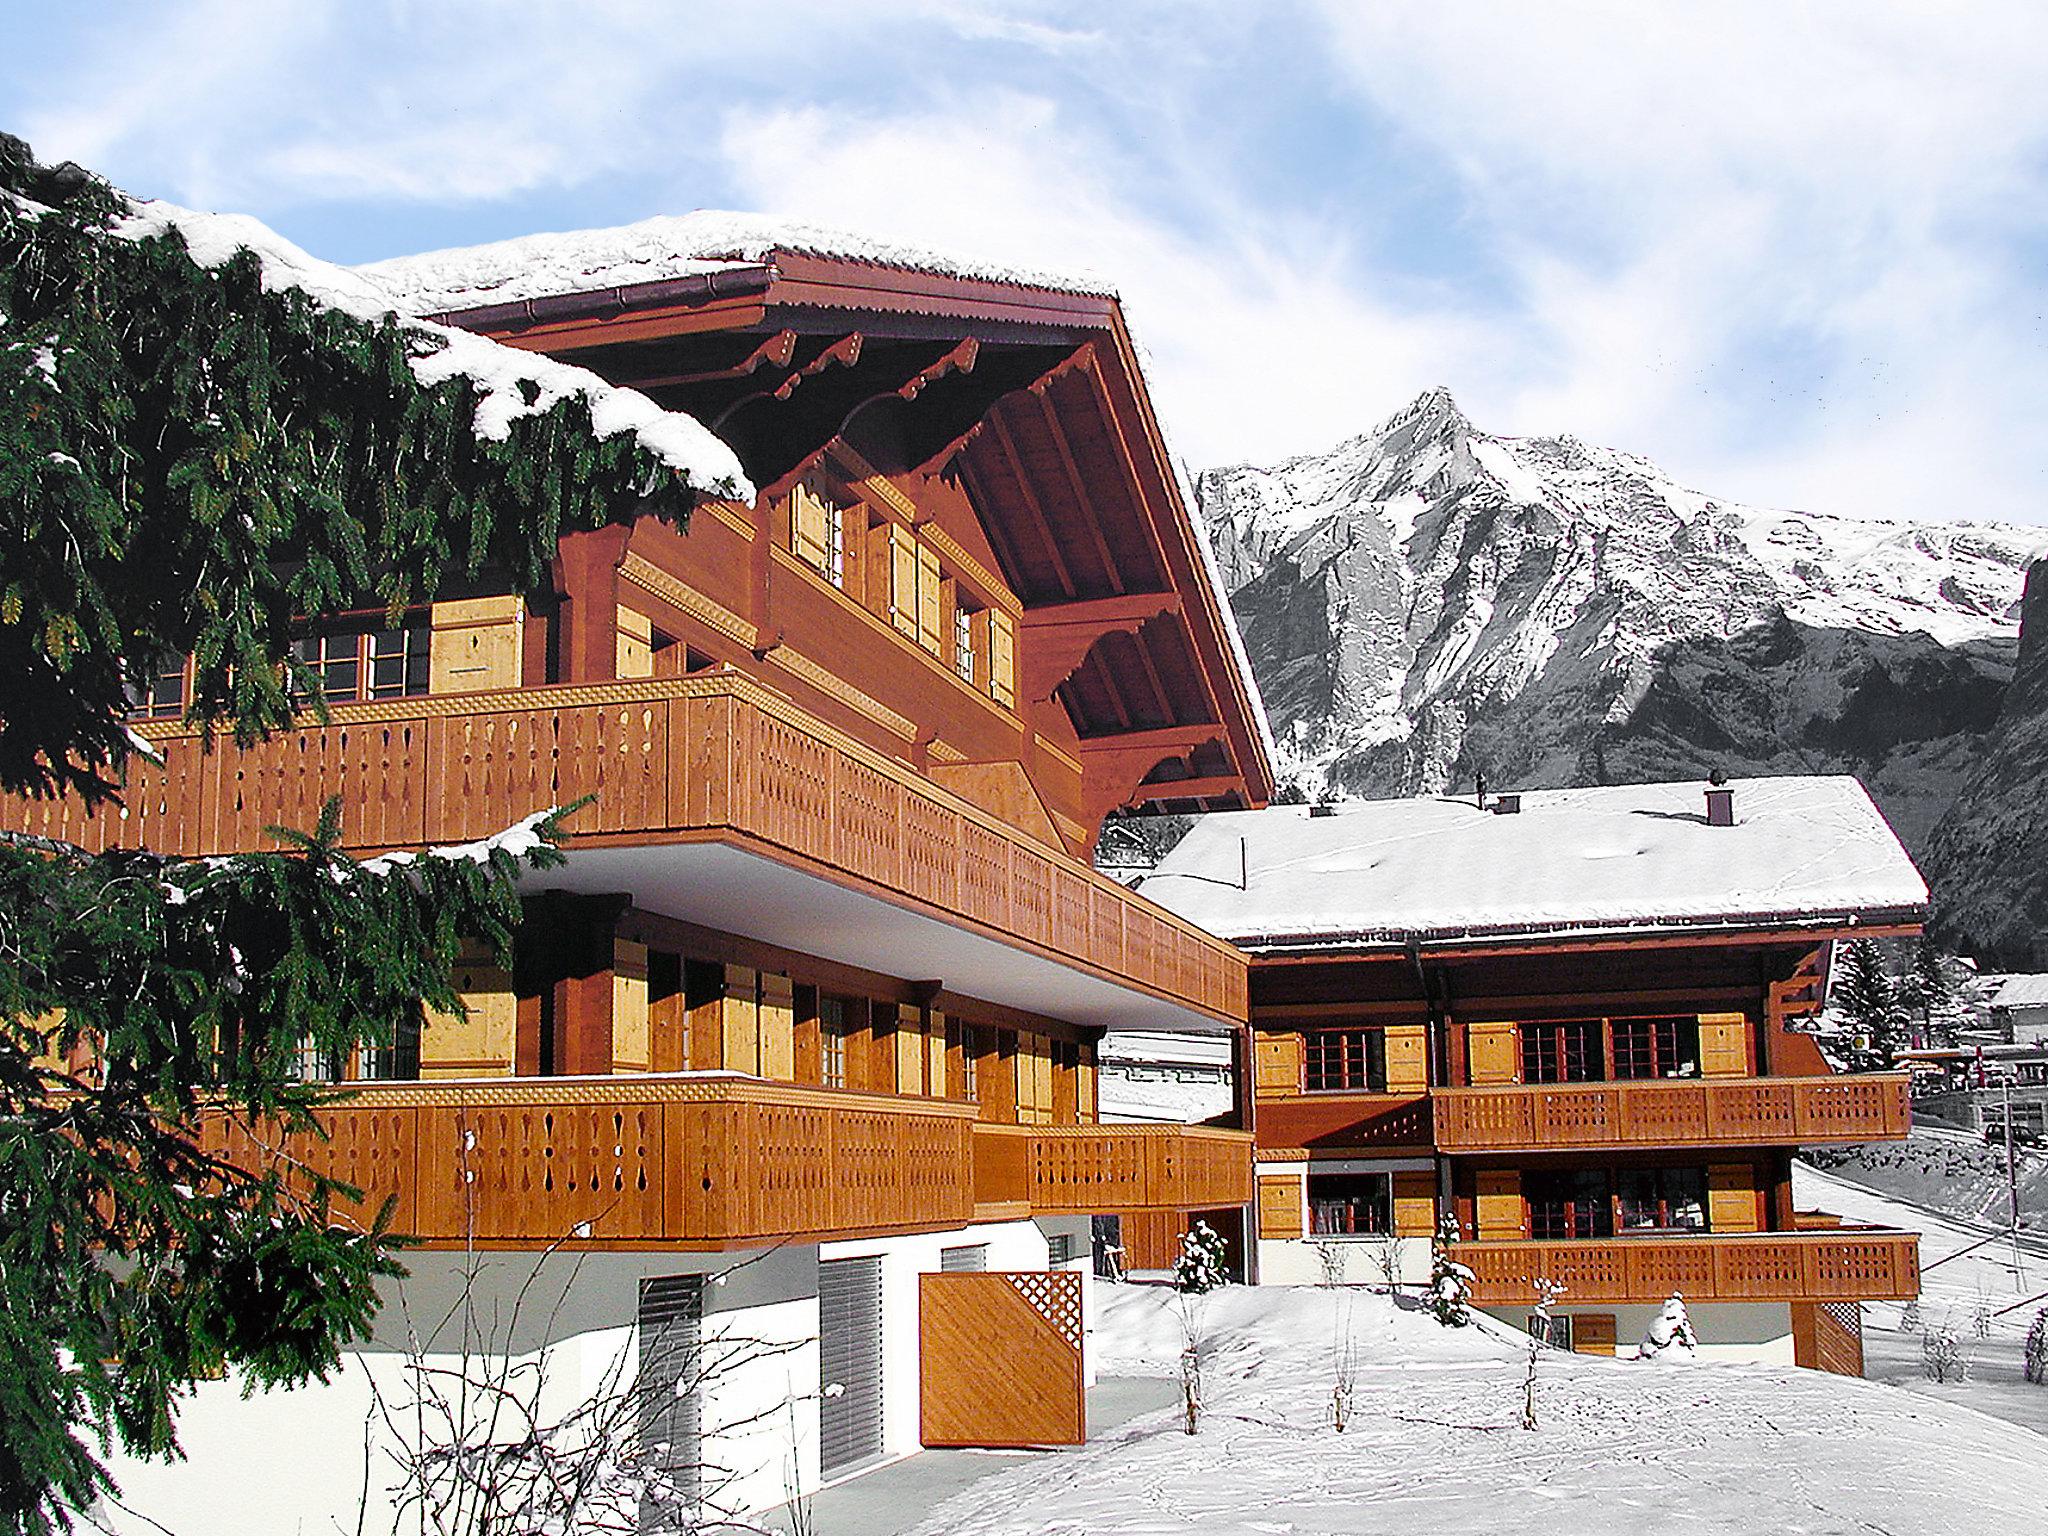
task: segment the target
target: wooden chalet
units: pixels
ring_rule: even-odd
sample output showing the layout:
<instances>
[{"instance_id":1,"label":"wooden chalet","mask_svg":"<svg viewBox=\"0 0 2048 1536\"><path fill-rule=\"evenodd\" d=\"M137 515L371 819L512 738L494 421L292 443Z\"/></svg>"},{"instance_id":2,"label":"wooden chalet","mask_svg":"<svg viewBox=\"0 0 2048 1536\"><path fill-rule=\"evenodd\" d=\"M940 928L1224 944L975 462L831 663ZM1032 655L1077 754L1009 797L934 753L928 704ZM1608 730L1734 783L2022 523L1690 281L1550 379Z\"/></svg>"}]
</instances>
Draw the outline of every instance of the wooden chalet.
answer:
<instances>
[{"instance_id":1,"label":"wooden chalet","mask_svg":"<svg viewBox=\"0 0 2048 1536\"><path fill-rule=\"evenodd\" d=\"M461 843L586 795L565 867L535 878L510 969L479 953L459 977L468 1011L357 1060L309 1065L356 1086L318 1157L374 1205L393 1193L417 1277L445 1250L504 1250L497 1283L513 1286L539 1251L577 1255L598 1300L568 1303L546 1347L594 1350L636 1321L723 1316L806 1339L818 1381L790 1407L793 1443L719 1444L733 1508L756 1508L920 1444L1032 1444L1083 1434L1082 1315L1092 1213L1248 1205L1253 1161L1244 1129L1098 1124L1095 1051L1105 1028L1214 1031L1246 1053L1247 959L1236 947L1095 872L1089 860L1105 815L1122 807L1256 808L1272 788L1262 715L1230 617L1178 485L1114 294L725 216L389 262L367 271L405 309L573 362L696 418L735 448L759 495L562 539L550 590L523 598L489 576L406 614L309 618L299 654L324 676L329 716L244 751L205 743L182 723L184 678L170 673L138 701L136 727L163 756L133 763L121 810L89 817L72 801L7 803L6 824L78 843L207 856L265 847L267 826L309 826L338 794L345 844L362 854ZM765 1388L723 1383L692 1432L710 1446ZM270 1422L360 1439L360 1403L294 1409ZM747 1250L774 1256L714 1290L705 1281ZM204 1397L185 1422L202 1446L216 1411Z\"/></svg>"},{"instance_id":2,"label":"wooden chalet","mask_svg":"<svg viewBox=\"0 0 2048 1536\"><path fill-rule=\"evenodd\" d=\"M1710 788L1680 784L1298 807L1206 818L1140 888L1251 952L1258 1178L1256 1263L1264 1280L1310 1282L1321 1274L1314 1244L1350 1242L1350 1278L1427 1277L1431 1236L1451 1223L1479 1305L1519 1324L1530 1314L1539 1277L1564 1285L1557 1334L1585 1353L1632 1346L1667 1295L1682 1292L1710 1349L1861 1373L1858 1301L1918 1294L1917 1245L1911 1233L1854 1229L1796 1206L1790 1165L1798 1145L1903 1138L1909 1126L1904 1074L1834 1076L1800 1023L1819 1008L1831 943L1846 937L1918 932L1926 889L1862 788L1850 779L1777 779Z\"/></svg>"}]
</instances>

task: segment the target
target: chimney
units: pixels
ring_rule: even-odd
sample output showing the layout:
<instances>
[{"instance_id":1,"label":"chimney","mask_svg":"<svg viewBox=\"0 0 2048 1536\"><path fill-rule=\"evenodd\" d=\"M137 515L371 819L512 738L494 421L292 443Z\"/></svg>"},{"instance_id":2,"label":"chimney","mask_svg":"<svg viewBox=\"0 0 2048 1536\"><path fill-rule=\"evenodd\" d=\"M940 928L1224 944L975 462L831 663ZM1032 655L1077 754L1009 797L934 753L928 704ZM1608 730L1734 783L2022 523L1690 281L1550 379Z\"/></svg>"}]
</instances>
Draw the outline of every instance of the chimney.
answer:
<instances>
[{"instance_id":1,"label":"chimney","mask_svg":"<svg viewBox=\"0 0 2048 1536\"><path fill-rule=\"evenodd\" d=\"M1705 791L1707 810L1707 824L1711 826L1731 826L1735 824L1733 808L1733 789L1728 787L1712 787Z\"/></svg>"},{"instance_id":2,"label":"chimney","mask_svg":"<svg viewBox=\"0 0 2048 1536\"><path fill-rule=\"evenodd\" d=\"M1515 815L1521 812L1520 793L1499 793L1490 807L1495 815Z\"/></svg>"}]
</instances>

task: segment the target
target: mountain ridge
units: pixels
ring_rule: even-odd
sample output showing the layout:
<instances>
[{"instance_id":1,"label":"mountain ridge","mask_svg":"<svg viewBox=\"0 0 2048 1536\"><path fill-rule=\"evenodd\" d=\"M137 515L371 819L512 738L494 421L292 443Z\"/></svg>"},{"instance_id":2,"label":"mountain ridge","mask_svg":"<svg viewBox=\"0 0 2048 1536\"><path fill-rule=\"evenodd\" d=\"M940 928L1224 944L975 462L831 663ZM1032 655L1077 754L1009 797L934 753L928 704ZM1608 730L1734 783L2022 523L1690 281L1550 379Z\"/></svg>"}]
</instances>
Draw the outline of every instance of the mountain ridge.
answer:
<instances>
[{"instance_id":1,"label":"mountain ridge","mask_svg":"<svg viewBox=\"0 0 2048 1536\"><path fill-rule=\"evenodd\" d=\"M1196 498L1273 720L1283 779L1307 794L1420 794L1467 787L1479 772L1502 789L1704 776L1709 772L1854 772L1863 777L1918 856L1971 770L2013 678L2025 566L2048 551L2048 529L1968 520L1924 521L1752 507L1685 487L1643 457L1568 437L1510 437L1483 432L1438 388L1324 453L1208 470L1195 478Z\"/></svg>"}]
</instances>

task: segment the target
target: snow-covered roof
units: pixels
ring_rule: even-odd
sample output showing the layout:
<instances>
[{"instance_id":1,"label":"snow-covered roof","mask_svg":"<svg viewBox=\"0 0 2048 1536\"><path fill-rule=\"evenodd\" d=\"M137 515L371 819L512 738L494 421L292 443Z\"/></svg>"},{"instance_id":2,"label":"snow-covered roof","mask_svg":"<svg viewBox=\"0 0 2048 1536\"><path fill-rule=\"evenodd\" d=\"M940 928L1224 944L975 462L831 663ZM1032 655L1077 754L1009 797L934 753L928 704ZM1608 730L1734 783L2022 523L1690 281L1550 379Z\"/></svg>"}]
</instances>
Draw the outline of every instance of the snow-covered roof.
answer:
<instances>
[{"instance_id":1,"label":"snow-covered roof","mask_svg":"<svg viewBox=\"0 0 2048 1536\"><path fill-rule=\"evenodd\" d=\"M409 318L405 327L416 340L409 362L416 379L429 387L455 376L467 377L480 391L472 424L479 437L502 441L516 418L543 412L568 395L583 395L600 438L628 432L700 494L752 501L753 488L733 451L689 414L664 409L640 392L611 384L591 372L464 331ZM368 321L414 311L376 279L316 258L250 216L199 212L161 201L143 201L109 228L114 239L144 240L176 229L199 266L220 267L245 248L258 258L266 290L298 289L318 305Z\"/></svg>"},{"instance_id":2,"label":"snow-covered roof","mask_svg":"<svg viewBox=\"0 0 2048 1536\"><path fill-rule=\"evenodd\" d=\"M1111 285L1087 274L1057 273L957 251L938 250L841 229L752 213L700 210L688 214L656 217L614 228L534 234L492 243L391 258L357 268L411 313L431 314L675 279L733 266L758 266L779 253L800 254L936 275L1087 295L1114 296Z\"/></svg>"},{"instance_id":3,"label":"snow-covered roof","mask_svg":"<svg viewBox=\"0 0 2048 1536\"><path fill-rule=\"evenodd\" d=\"M1919 914L1928 888L1860 782L1850 777L1781 777L1732 781L1735 825L1709 826L1701 782L1524 791L1519 815L1481 811L1471 797L1339 802L1323 816L1297 805L1205 816L1139 887L1146 897L1221 936L1252 949L1402 944L1407 942L1776 925Z\"/></svg>"},{"instance_id":4,"label":"snow-covered roof","mask_svg":"<svg viewBox=\"0 0 2048 1536\"><path fill-rule=\"evenodd\" d=\"M2000 1007L2029 1007L2048 1006L2048 975L2031 973L2018 973L2004 976L1990 996L1991 1004Z\"/></svg>"}]
</instances>

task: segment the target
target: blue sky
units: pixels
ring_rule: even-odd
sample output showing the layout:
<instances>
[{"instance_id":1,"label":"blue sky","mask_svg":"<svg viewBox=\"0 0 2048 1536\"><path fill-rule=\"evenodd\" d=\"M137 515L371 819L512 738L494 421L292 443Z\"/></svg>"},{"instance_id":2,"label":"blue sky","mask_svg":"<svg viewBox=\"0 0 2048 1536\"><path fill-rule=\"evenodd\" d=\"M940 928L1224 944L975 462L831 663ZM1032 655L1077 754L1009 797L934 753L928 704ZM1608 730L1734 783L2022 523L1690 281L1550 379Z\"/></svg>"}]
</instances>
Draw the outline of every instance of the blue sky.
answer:
<instances>
[{"instance_id":1,"label":"blue sky","mask_svg":"<svg viewBox=\"0 0 2048 1536\"><path fill-rule=\"evenodd\" d=\"M1442 383L1483 429L1574 435L1644 454L1705 491L1760 504L2048 522L2048 328L2048 7L2033 5L1474 3L997 4L782 0L703 5L643 0L212 0L55 4L0 0L10 43L0 58L0 121L48 158L79 158L136 194L256 214L317 254L345 261L704 207L759 209L1110 276L1125 295L1176 450L1197 467L1322 450Z\"/></svg>"}]
</instances>

